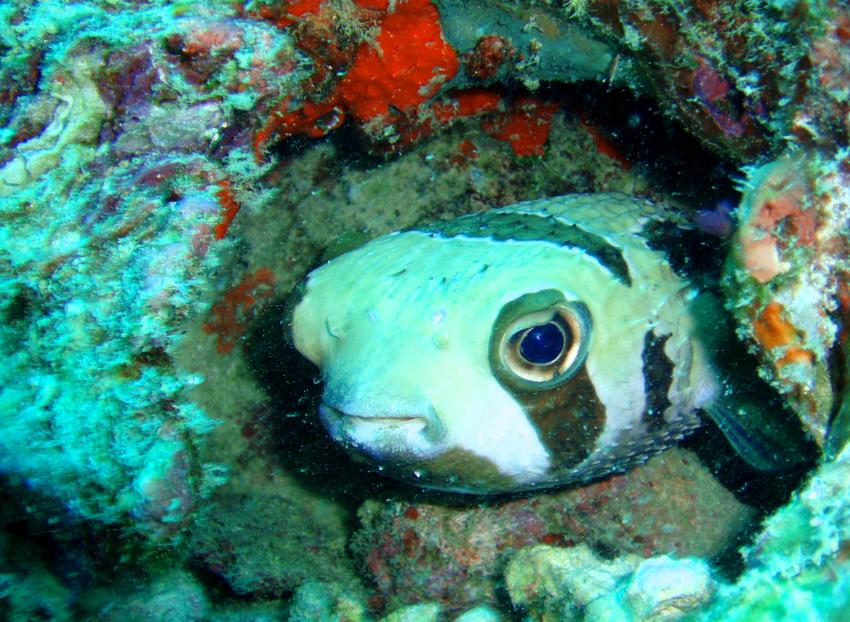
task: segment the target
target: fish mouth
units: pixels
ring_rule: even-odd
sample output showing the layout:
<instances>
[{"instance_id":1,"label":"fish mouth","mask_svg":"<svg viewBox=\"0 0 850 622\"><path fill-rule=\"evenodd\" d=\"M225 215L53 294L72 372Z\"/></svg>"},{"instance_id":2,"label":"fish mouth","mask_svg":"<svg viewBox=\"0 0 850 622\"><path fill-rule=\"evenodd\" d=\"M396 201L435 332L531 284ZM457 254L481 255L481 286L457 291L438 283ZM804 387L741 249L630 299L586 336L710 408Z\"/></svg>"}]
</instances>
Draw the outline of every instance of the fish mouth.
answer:
<instances>
[{"instance_id":1,"label":"fish mouth","mask_svg":"<svg viewBox=\"0 0 850 622\"><path fill-rule=\"evenodd\" d=\"M320 419L331 437L349 448L366 454L377 460L388 459L416 458L433 454L436 448L434 434L441 426L433 422L430 416L415 414L352 414L323 401L319 408Z\"/></svg>"},{"instance_id":2,"label":"fish mouth","mask_svg":"<svg viewBox=\"0 0 850 622\"><path fill-rule=\"evenodd\" d=\"M413 432L422 432L428 425L428 420L425 416L411 415L361 415L348 413L324 402L319 407L323 420L329 420L334 423L360 427L360 426L401 430L405 430Z\"/></svg>"},{"instance_id":3,"label":"fish mouth","mask_svg":"<svg viewBox=\"0 0 850 622\"><path fill-rule=\"evenodd\" d=\"M418 416L367 416L343 414L353 425L360 426L380 426L390 428L403 429L416 432L422 432L429 423L424 417Z\"/></svg>"}]
</instances>

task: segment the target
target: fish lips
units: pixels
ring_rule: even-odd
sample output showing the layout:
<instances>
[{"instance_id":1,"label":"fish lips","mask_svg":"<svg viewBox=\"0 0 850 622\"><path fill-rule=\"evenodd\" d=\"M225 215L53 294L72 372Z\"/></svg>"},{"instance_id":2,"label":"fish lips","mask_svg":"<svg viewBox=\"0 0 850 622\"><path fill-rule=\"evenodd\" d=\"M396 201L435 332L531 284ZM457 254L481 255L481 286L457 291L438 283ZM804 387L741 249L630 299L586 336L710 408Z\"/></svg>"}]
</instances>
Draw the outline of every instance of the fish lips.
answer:
<instances>
[{"instance_id":1,"label":"fish lips","mask_svg":"<svg viewBox=\"0 0 850 622\"><path fill-rule=\"evenodd\" d=\"M319 406L320 419L330 436L348 449L378 462L385 461L407 462L431 458L446 450L443 441L447 433L432 408L427 412L372 413L362 410L344 409L324 401Z\"/></svg>"}]
</instances>

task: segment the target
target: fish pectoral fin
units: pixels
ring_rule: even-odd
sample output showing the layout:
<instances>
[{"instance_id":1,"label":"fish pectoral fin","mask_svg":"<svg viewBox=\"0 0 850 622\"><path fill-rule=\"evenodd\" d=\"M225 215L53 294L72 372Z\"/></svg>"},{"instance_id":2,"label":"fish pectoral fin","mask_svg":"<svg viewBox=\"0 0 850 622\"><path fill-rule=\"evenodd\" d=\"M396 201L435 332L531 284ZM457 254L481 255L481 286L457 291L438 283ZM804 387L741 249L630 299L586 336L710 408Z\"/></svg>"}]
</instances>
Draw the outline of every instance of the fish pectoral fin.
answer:
<instances>
[{"instance_id":1,"label":"fish pectoral fin","mask_svg":"<svg viewBox=\"0 0 850 622\"><path fill-rule=\"evenodd\" d=\"M834 459L840 452L850 441L850 396L844 397L839 409L831 421L824 448L825 454L829 459Z\"/></svg>"},{"instance_id":2,"label":"fish pectoral fin","mask_svg":"<svg viewBox=\"0 0 850 622\"><path fill-rule=\"evenodd\" d=\"M712 404L706 411L738 454L752 467L762 472L779 472L791 469L816 458L818 451L814 442L806 436L797 420L779 404L774 404L768 411L754 399L747 399L744 395Z\"/></svg>"}]
</instances>

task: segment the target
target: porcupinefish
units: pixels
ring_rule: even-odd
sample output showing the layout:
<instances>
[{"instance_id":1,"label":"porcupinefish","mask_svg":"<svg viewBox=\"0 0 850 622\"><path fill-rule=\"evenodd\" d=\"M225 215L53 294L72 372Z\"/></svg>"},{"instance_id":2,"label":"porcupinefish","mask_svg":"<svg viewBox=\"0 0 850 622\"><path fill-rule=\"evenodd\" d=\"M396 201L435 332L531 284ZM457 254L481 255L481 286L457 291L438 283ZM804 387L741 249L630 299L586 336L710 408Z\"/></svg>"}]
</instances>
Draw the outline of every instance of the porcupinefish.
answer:
<instances>
[{"instance_id":1,"label":"porcupinefish","mask_svg":"<svg viewBox=\"0 0 850 622\"><path fill-rule=\"evenodd\" d=\"M679 440L701 423L701 410L710 412L735 447L758 467L771 469L781 462L769 438L760 438L760 419L723 403L723 384L698 333L693 307L695 288L675 274L663 253L650 247L642 233L659 209L643 200L620 194L587 194L532 201L386 235L334 259L309 273L290 312L291 340L298 351L320 368L324 387L318 415L331 437L357 456L377 465L383 473L426 487L460 492L491 493L583 482L632 467Z\"/></svg>"}]
</instances>

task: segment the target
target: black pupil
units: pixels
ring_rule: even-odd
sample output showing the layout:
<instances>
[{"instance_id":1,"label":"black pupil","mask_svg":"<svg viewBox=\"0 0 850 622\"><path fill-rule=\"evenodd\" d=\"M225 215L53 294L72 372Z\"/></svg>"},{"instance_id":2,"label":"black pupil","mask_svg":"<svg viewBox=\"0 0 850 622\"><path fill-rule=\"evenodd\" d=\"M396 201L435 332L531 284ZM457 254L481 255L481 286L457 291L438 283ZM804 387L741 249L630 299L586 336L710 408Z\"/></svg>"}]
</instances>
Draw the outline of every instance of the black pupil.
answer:
<instances>
[{"instance_id":1,"label":"black pupil","mask_svg":"<svg viewBox=\"0 0 850 622\"><path fill-rule=\"evenodd\" d=\"M561 329L553 322L549 322L531 328L525 333L519 345L519 351L523 359L533 364L544 365L552 363L560 357L565 347L565 336Z\"/></svg>"}]
</instances>

